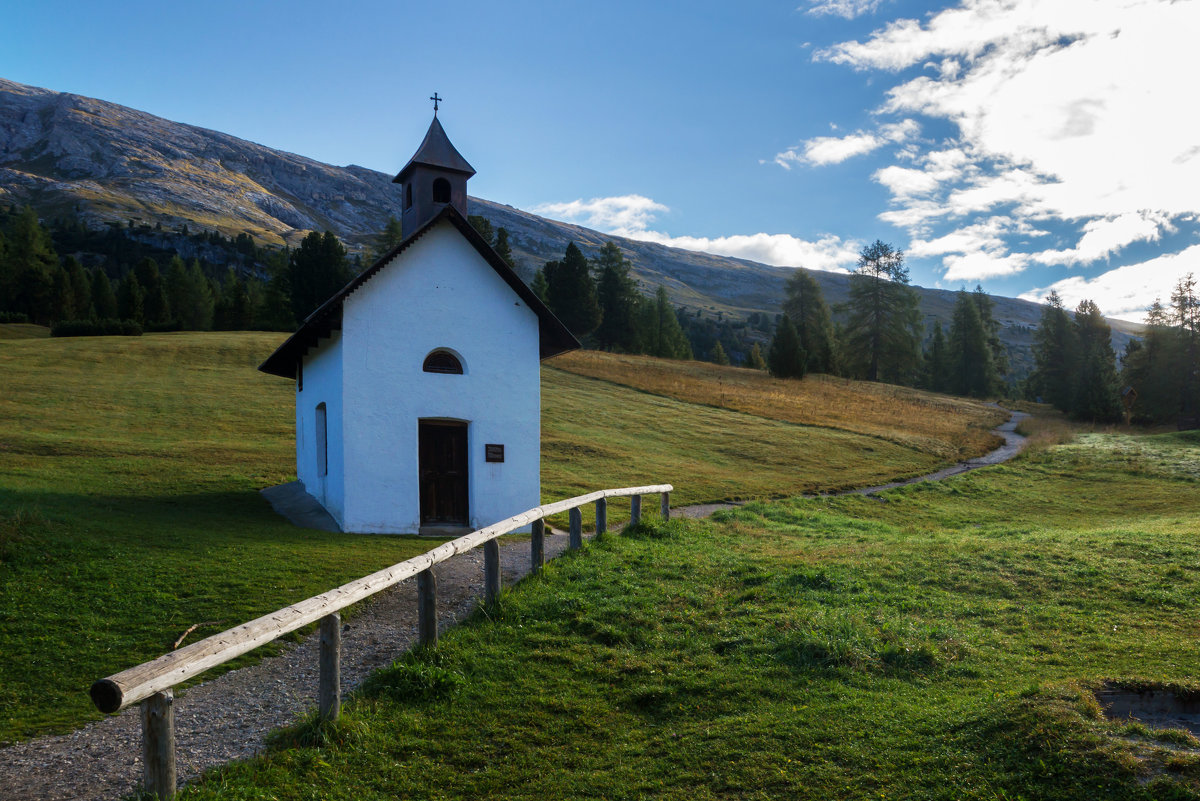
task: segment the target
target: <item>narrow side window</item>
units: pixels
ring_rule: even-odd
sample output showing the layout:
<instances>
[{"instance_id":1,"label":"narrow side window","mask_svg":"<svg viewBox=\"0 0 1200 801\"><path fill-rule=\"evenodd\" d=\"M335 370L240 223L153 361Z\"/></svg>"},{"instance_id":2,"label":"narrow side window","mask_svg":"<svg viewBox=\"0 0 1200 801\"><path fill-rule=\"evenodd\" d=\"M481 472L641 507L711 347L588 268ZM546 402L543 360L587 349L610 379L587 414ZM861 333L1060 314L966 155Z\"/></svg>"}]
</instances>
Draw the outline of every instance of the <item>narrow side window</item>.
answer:
<instances>
[{"instance_id":1,"label":"narrow side window","mask_svg":"<svg viewBox=\"0 0 1200 801\"><path fill-rule=\"evenodd\" d=\"M323 402L317 405L315 418L316 438L316 454L318 462L318 475L326 476L328 472L327 414L326 404Z\"/></svg>"}]
</instances>

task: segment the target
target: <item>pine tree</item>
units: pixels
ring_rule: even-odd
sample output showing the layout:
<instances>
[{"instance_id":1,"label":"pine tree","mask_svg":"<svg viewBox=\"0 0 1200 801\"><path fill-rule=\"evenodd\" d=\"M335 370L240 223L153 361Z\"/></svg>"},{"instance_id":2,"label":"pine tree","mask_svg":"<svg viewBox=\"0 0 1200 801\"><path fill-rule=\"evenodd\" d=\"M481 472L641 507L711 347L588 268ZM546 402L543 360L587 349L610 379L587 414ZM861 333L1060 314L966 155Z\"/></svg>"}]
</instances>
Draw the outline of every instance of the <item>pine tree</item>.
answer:
<instances>
[{"instance_id":1,"label":"pine tree","mask_svg":"<svg viewBox=\"0 0 1200 801\"><path fill-rule=\"evenodd\" d=\"M949 392L949 357L945 339L940 321L934 320L930 345L925 354L924 363L925 376L924 385L926 389L937 392Z\"/></svg>"},{"instance_id":2,"label":"pine tree","mask_svg":"<svg viewBox=\"0 0 1200 801\"><path fill-rule=\"evenodd\" d=\"M638 327L642 340L641 349L646 354L663 358L680 359L691 359L694 354L679 322L678 316L672 307L666 289L660 285L657 290L654 300L641 305L639 311L641 321Z\"/></svg>"},{"instance_id":3,"label":"pine tree","mask_svg":"<svg viewBox=\"0 0 1200 801\"><path fill-rule=\"evenodd\" d=\"M135 272L131 271L121 279L117 293L117 300L118 314L121 319L131 320L141 324L145 324L144 305L144 293L137 276Z\"/></svg>"},{"instance_id":4,"label":"pine tree","mask_svg":"<svg viewBox=\"0 0 1200 801\"><path fill-rule=\"evenodd\" d=\"M55 265L51 271L51 289L50 318L55 321L77 320L74 304L74 299L69 277L65 269L60 265Z\"/></svg>"},{"instance_id":5,"label":"pine tree","mask_svg":"<svg viewBox=\"0 0 1200 801\"><path fill-rule=\"evenodd\" d=\"M149 326L162 325L168 322L171 318L170 307L166 292L166 288L161 276L157 262L152 258L146 257L135 265L134 270L143 293L144 323Z\"/></svg>"},{"instance_id":6,"label":"pine tree","mask_svg":"<svg viewBox=\"0 0 1200 801\"><path fill-rule=\"evenodd\" d=\"M1070 411L1073 417L1094 422L1110 422L1118 420L1121 413L1119 401L1115 356L1111 346L1111 330L1095 303L1084 299L1076 309L1074 322L1075 338L1078 345L1078 356L1074 373L1074 400Z\"/></svg>"},{"instance_id":7,"label":"pine tree","mask_svg":"<svg viewBox=\"0 0 1200 801\"><path fill-rule=\"evenodd\" d=\"M106 272L102 268L98 268L93 271L91 282L92 292L92 302L95 318L100 320L117 319L119 315L117 300L110 280Z\"/></svg>"},{"instance_id":8,"label":"pine tree","mask_svg":"<svg viewBox=\"0 0 1200 801\"><path fill-rule=\"evenodd\" d=\"M912 383L919 363L920 323L917 294L908 285L908 275L902 252L877 239L861 251L856 272L850 277L843 351L854 373L871 381L886 380L896 383Z\"/></svg>"},{"instance_id":9,"label":"pine tree","mask_svg":"<svg viewBox=\"0 0 1200 801\"><path fill-rule=\"evenodd\" d=\"M73 256L68 256L64 261L64 266L69 279L71 291L74 315L73 319L82 320L95 318L95 313L92 296L92 290L87 271L83 267L81 263Z\"/></svg>"},{"instance_id":10,"label":"pine tree","mask_svg":"<svg viewBox=\"0 0 1200 801\"><path fill-rule=\"evenodd\" d=\"M779 323L769 349L767 360L771 375L780 378L803 378L806 372L807 355L801 346L798 331L788 315L784 314Z\"/></svg>"},{"instance_id":11,"label":"pine tree","mask_svg":"<svg viewBox=\"0 0 1200 801\"><path fill-rule=\"evenodd\" d=\"M597 299L595 285L591 277L587 260L572 241L567 247L562 261L546 262L544 271L547 287L547 301L550 308L576 337L583 338L596 329L601 320L601 311Z\"/></svg>"},{"instance_id":12,"label":"pine tree","mask_svg":"<svg viewBox=\"0 0 1200 801\"><path fill-rule=\"evenodd\" d=\"M548 297L548 286L545 275L544 270L540 269L535 272L533 280L530 287L537 297L545 303Z\"/></svg>"},{"instance_id":13,"label":"pine tree","mask_svg":"<svg viewBox=\"0 0 1200 801\"><path fill-rule=\"evenodd\" d=\"M991 352L991 363L996 375L997 382L1008 373L1008 359L1007 350L1000 336L1000 326L994 315L994 302L978 283L972 294L986 335L988 346Z\"/></svg>"},{"instance_id":14,"label":"pine tree","mask_svg":"<svg viewBox=\"0 0 1200 801\"><path fill-rule=\"evenodd\" d=\"M754 342L749 353L746 366L758 370L767 370L767 365L758 342Z\"/></svg>"},{"instance_id":15,"label":"pine tree","mask_svg":"<svg viewBox=\"0 0 1200 801\"><path fill-rule=\"evenodd\" d=\"M992 360L992 352L976 299L964 291L959 291L953 313L949 342L949 388L954 394L977 397L985 397L993 394L997 388L997 379Z\"/></svg>"},{"instance_id":16,"label":"pine tree","mask_svg":"<svg viewBox=\"0 0 1200 801\"><path fill-rule=\"evenodd\" d=\"M218 330L248 330L253 326L252 300L245 282L239 277L233 269L229 267L222 282L219 295L214 304L214 327Z\"/></svg>"},{"instance_id":17,"label":"pine tree","mask_svg":"<svg viewBox=\"0 0 1200 801\"><path fill-rule=\"evenodd\" d=\"M787 282L787 297L783 304L783 309L795 326L798 333L801 346L807 354L807 372L837 374L832 321L829 308L825 301L819 284L808 270L797 268Z\"/></svg>"},{"instance_id":18,"label":"pine tree","mask_svg":"<svg viewBox=\"0 0 1200 801\"><path fill-rule=\"evenodd\" d=\"M1030 383L1035 395L1064 412L1070 411L1074 403L1074 387L1072 383L1072 368L1076 353L1075 329L1058 293L1052 290L1043 309L1033 348L1035 369L1031 376Z\"/></svg>"},{"instance_id":19,"label":"pine tree","mask_svg":"<svg viewBox=\"0 0 1200 801\"><path fill-rule=\"evenodd\" d=\"M637 337L635 314L639 296L630 274L630 264L616 244L610 241L604 245L594 263L596 275L597 299L601 312L601 321L594 334L597 347L628 352L635 349Z\"/></svg>"},{"instance_id":20,"label":"pine tree","mask_svg":"<svg viewBox=\"0 0 1200 801\"><path fill-rule=\"evenodd\" d=\"M481 215L468 215L468 221L471 225L489 245L493 244L495 236L495 231L489 220Z\"/></svg>"},{"instance_id":21,"label":"pine tree","mask_svg":"<svg viewBox=\"0 0 1200 801\"><path fill-rule=\"evenodd\" d=\"M352 278L345 249L334 234L328 230L321 234L314 231L305 236L300 246L290 254L289 281L293 315L298 320L303 320L317 308L341 289Z\"/></svg>"},{"instance_id":22,"label":"pine tree","mask_svg":"<svg viewBox=\"0 0 1200 801\"><path fill-rule=\"evenodd\" d=\"M168 266L166 285L170 305L174 312L174 316L184 330L207 330L212 328L214 312L214 299L198 261L194 259L187 266L179 256L175 256Z\"/></svg>"},{"instance_id":23,"label":"pine tree","mask_svg":"<svg viewBox=\"0 0 1200 801\"><path fill-rule=\"evenodd\" d=\"M13 219L7 239L7 275L0 275L7 285L0 294L0 311L9 311L27 314L32 323L49 323L52 312L53 273L58 264L58 257L54 250L49 232L43 227L31 207L25 206Z\"/></svg>"},{"instance_id":24,"label":"pine tree","mask_svg":"<svg viewBox=\"0 0 1200 801\"><path fill-rule=\"evenodd\" d=\"M1196 293L1196 280L1191 272L1179 279L1171 295L1171 303L1173 322L1177 329L1181 347L1178 359L1178 368L1181 379L1181 410L1184 415L1194 417L1200 409L1200 300Z\"/></svg>"},{"instance_id":25,"label":"pine tree","mask_svg":"<svg viewBox=\"0 0 1200 801\"><path fill-rule=\"evenodd\" d=\"M496 252L507 265L514 270L516 270L516 265L509 240L509 233L505 227L500 227L496 230L495 241L493 247Z\"/></svg>"},{"instance_id":26,"label":"pine tree","mask_svg":"<svg viewBox=\"0 0 1200 801\"><path fill-rule=\"evenodd\" d=\"M727 366L731 363L728 355L722 345L720 341L717 341L713 347L712 356L712 362L718 365Z\"/></svg>"},{"instance_id":27,"label":"pine tree","mask_svg":"<svg viewBox=\"0 0 1200 801\"><path fill-rule=\"evenodd\" d=\"M388 220L381 232L375 236L371 246L371 251L369 255L371 261L375 261L383 257L403 241L403 229L400 221L390 215Z\"/></svg>"}]
</instances>

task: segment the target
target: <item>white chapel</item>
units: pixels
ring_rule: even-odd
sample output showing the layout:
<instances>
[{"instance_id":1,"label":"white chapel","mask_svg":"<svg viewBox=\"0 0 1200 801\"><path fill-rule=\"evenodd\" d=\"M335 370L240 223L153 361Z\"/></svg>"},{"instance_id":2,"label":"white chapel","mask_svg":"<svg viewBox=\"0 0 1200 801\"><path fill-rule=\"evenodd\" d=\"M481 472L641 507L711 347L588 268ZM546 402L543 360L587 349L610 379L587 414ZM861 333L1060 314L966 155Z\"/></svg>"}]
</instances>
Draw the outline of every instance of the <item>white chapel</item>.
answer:
<instances>
[{"instance_id":1,"label":"white chapel","mask_svg":"<svg viewBox=\"0 0 1200 801\"><path fill-rule=\"evenodd\" d=\"M478 528L540 504L540 360L580 347L578 341L467 221L467 180L476 172L451 144L436 115L415 154L394 179L402 193L403 241L314 311L258 369L295 381L297 475L306 492L322 505L343 531L367 533L446 533L460 527Z\"/></svg>"}]
</instances>

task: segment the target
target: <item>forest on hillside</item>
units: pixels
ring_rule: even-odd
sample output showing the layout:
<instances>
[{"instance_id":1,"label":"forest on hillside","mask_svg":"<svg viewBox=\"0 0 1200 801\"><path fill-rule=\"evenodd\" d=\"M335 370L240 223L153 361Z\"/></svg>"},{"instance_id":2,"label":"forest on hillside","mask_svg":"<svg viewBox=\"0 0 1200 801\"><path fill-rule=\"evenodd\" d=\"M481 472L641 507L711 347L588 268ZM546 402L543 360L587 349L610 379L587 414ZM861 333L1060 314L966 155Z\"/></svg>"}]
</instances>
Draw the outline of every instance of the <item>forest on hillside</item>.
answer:
<instances>
[{"instance_id":1,"label":"forest on hillside","mask_svg":"<svg viewBox=\"0 0 1200 801\"><path fill-rule=\"evenodd\" d=\"M1180 280L1167 304L1155 302L1144 339L1129 341L1118 367L1108 324L1094 303L1085 300L1071 313L1052 293L1033 338L1034 371L1020 380L1012 374L991 299L981 288L958 293L949 325L924 326L902 252L878 240L862 250L845 303L830 308L810 271L797 268L787 283L782 314L753 313L743 320L672 305L664 287L647 297L639 291L624 252L611 240L591 260L573 243L535 273L531 288L588 348L763 369L780 378L800 379L810 372L884 382L971 397L1023 397L1047 402L1078 419L1105 422L1127 419L1195 425L1200 403L1200 308L1192 275ZM53 335L106 335L178 330L291 330L365 266L330 232L310 232L296 249L258 246L246 233L230 239L212 231L167 230L135 221L96 231L75 220L42 222L31 208L0 208L0 322L29 322L52 326ZM473 215L470 223L514 270L508 232ZM399 223L392 218L368 248L365 261L375 261L403 239Z\"/></svg>"}]
</instances>

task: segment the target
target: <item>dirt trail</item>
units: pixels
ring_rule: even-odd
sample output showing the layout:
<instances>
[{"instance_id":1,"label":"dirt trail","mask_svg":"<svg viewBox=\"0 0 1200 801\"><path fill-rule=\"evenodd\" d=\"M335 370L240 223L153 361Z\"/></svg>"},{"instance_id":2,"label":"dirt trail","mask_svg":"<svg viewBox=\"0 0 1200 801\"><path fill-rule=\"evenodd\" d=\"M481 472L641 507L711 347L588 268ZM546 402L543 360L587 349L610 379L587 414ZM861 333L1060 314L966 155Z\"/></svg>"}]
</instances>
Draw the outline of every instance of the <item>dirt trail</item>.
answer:
<instances>
[{"instance_id":1,"label":"dirt trail","mask_svg":"<svg viewBox=\"0 0 1200 801\"><path fill-rule=\"evenodd\" d=\"M1030 415L1022 412L1008 410L997 406L1011 415L1009 420L991 431L1004 439L1004 444L985 455L964 461L932 473L876 486L822 494L810 497L837 497L849 495L872 495L893 488L932 481L937 481L984 467L996 465L1013 459L1024 447L1028 439L1015 431L1019 423ZM684 517L695 518L708 517L716 511L741 506L745 502L706 504L680 507L672 511Z\"/></svg>"}]
</instances>

